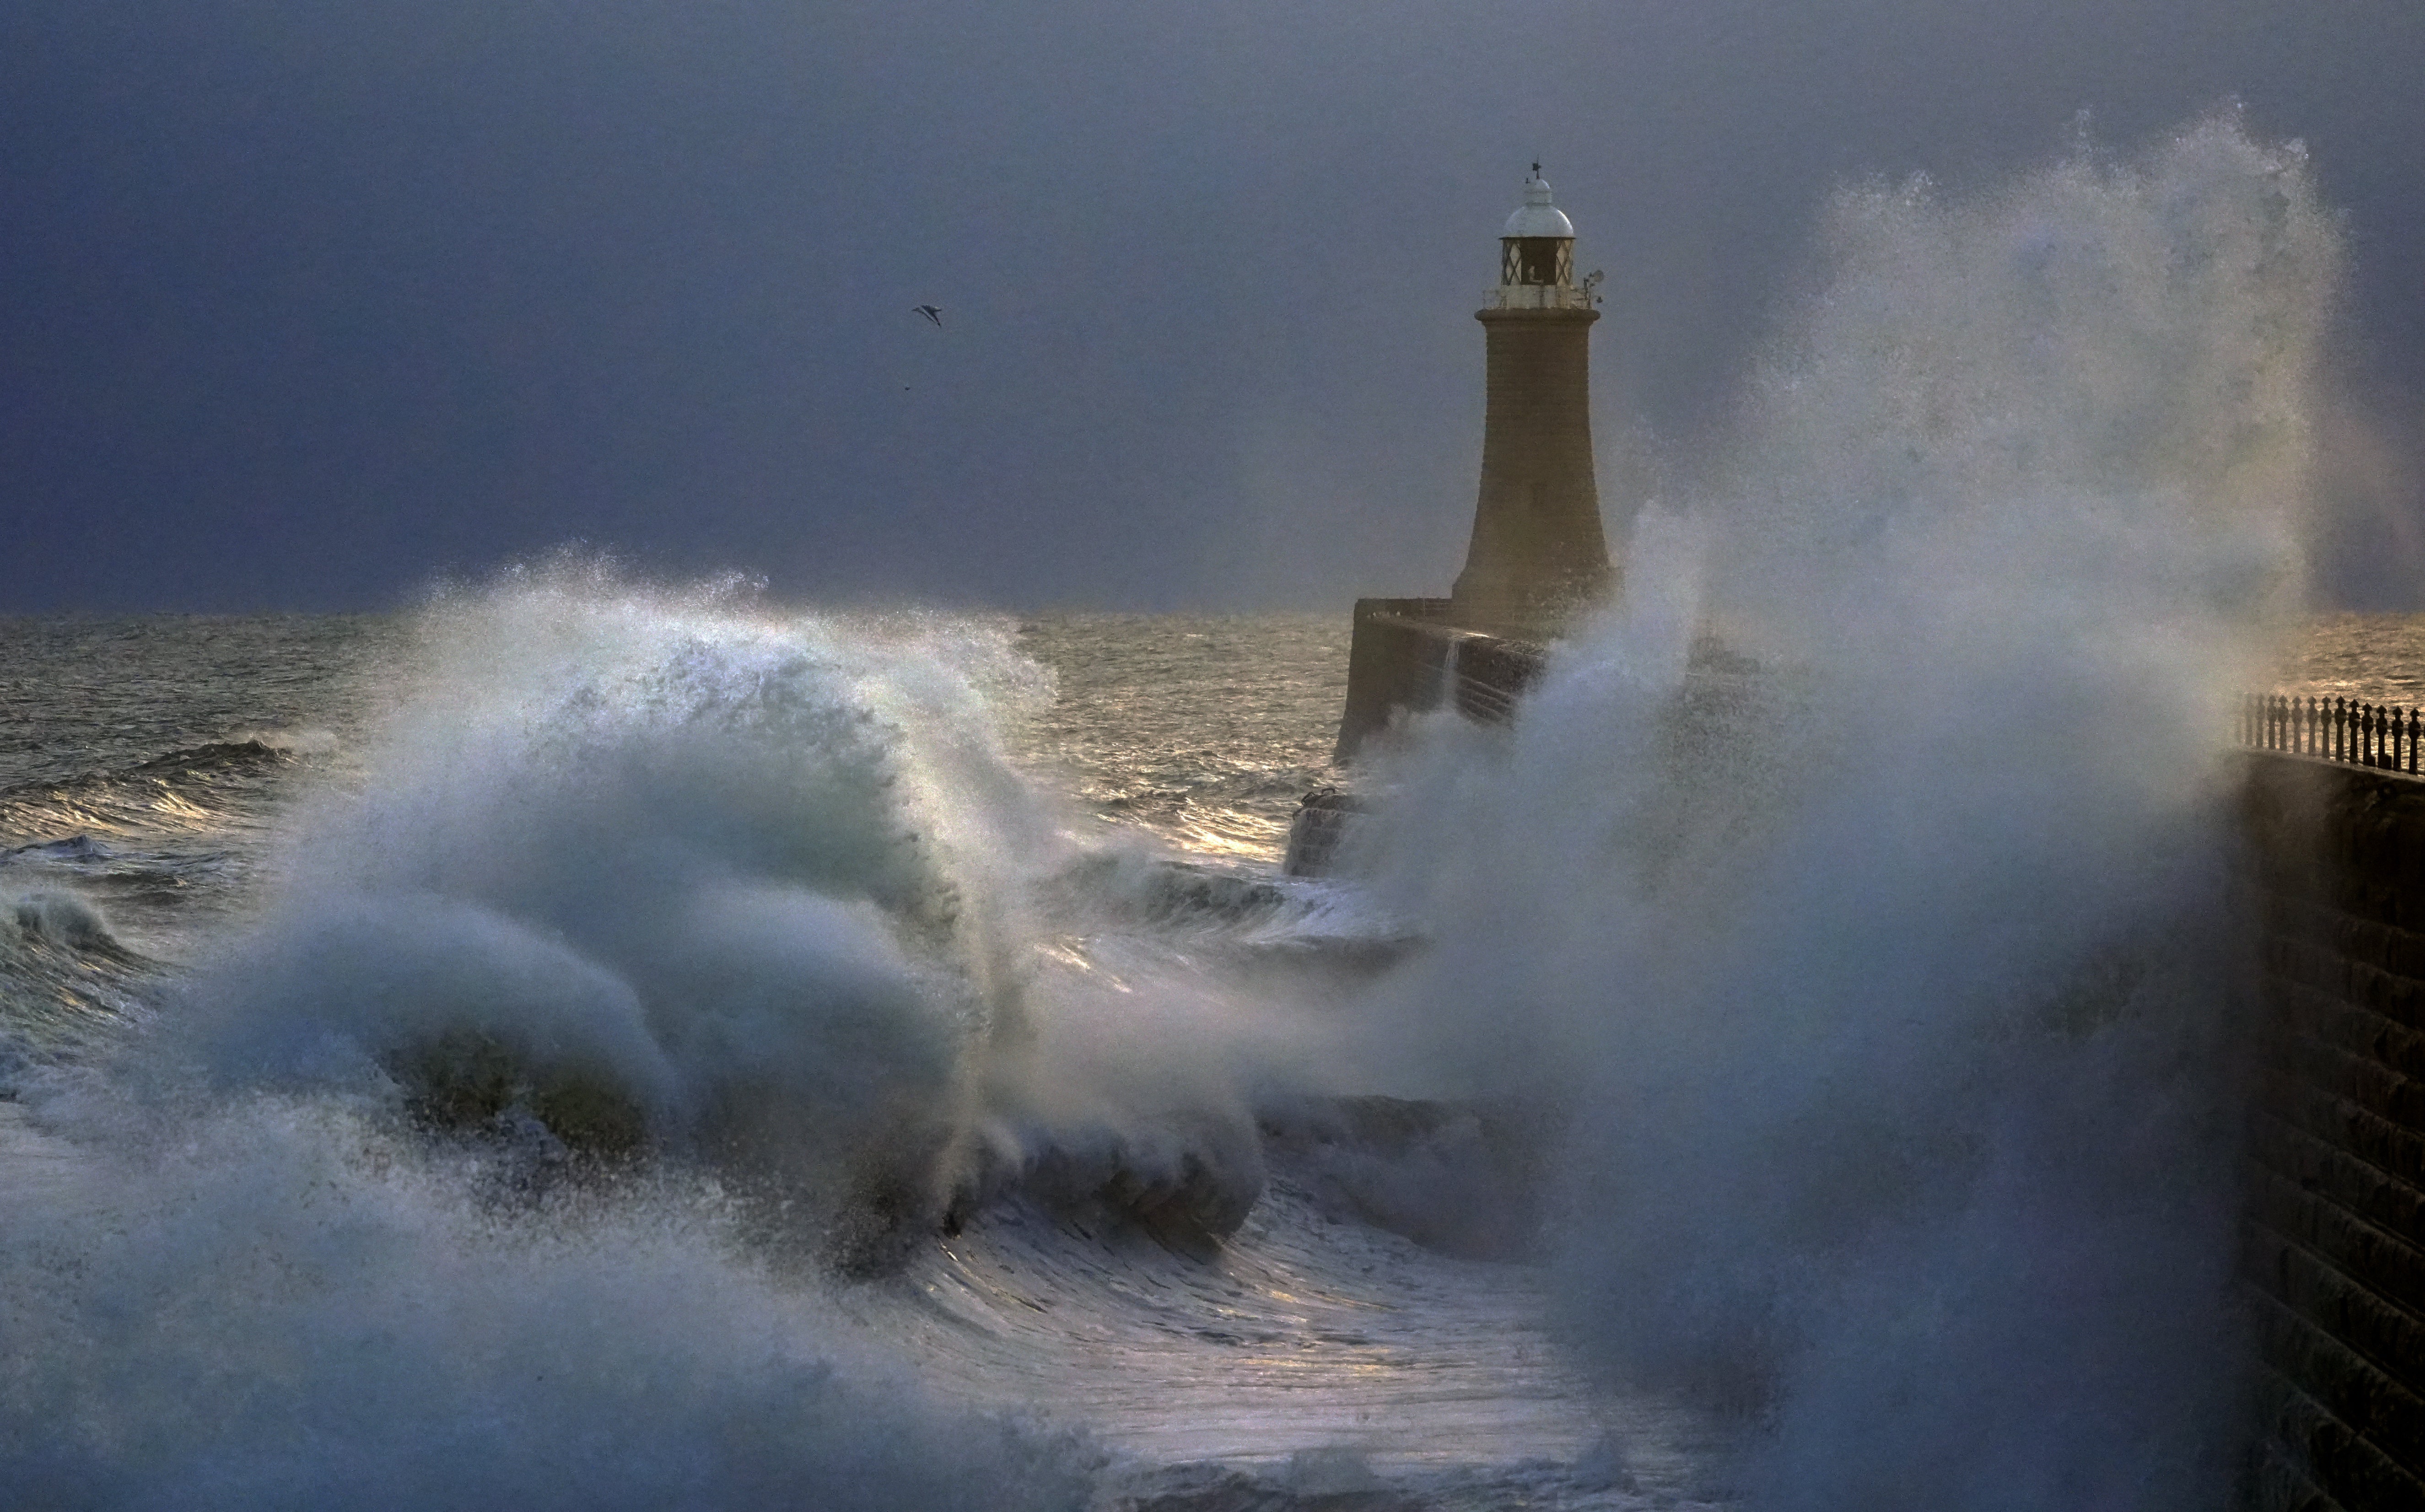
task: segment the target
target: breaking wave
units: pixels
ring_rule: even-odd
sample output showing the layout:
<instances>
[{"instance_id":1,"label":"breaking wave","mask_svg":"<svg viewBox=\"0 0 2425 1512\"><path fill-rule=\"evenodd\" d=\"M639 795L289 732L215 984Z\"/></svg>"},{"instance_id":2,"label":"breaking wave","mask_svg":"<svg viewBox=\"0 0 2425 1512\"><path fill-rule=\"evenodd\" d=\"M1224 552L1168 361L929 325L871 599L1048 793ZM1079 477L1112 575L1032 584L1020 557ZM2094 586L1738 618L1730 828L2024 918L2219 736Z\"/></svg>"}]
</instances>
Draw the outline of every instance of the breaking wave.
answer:
<instances>
[{"instance_id":1,"label":"breaking wave","mask_svg":"<svg viewBox=\"0 0 2425 1512\"><path fill-rule=\"evenodd\" d=\"M442 601L426 613L417 677L348 786L298 800L252 924L172 975L145 984L122 970L114 1052L22 1074L8 1131L11 1160L49 1175L16 1198L4 1245L13 1305L38 1327L0 1377L11 1481L97 1504L140 1504L173 1488L198 1504L397 1504L446 1499L432 1474L549 1504L1070 1505L1091 1452L996 1413L975 1431L888 1373L823 1299L830 1273L879 1273L997 1194L1016 1188L1185 1247L1235 1230L1264 1180L1257 1125L1211 1032L1173 1037L1186 1015L1218 1016L1217 991L1151 992L1151 1013L1121 1012L1167 957L1120 949L1117 925L1162 886L1146 858L1080 866L1062 814L1004 759L1001 732L1051 691L999 630L939 619L856 623L768 617L723 590L655 594L571 562ZM3 920L14 988L126 964L103 918L66 893L27 893ZM283 761L269 746L230 742L41 791L37 801L184 781ZM1197 909L1211 933L1276 909L1204 879ZM105 861L113 845L87 831L18 853L50 868Z\"/></svg>"}]
</instances>

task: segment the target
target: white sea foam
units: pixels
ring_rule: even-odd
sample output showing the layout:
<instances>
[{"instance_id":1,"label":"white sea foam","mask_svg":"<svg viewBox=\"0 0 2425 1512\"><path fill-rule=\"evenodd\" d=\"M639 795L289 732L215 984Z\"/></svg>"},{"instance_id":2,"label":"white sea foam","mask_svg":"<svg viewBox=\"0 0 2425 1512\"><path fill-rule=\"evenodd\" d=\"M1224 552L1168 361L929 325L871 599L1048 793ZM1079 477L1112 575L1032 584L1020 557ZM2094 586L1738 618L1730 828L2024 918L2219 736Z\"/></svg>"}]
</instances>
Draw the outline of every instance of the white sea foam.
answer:
<instances>
[{"instance_id":1,"label":"white sea foam","mask_svg":"<svg viewBox=\"0 0 2425 1512\"><path fill-rule=\"evenodd\" d=\"M1052 1431L939 1409L852 1338L814 1289L775 1281L736 1253L728 1223L710 1199L628 1195L617 1203L504 1214L471 1198L458 1167L323 1099L254 1097L166 1127L99 1134L88 1109L74 1144L0 1126L10 1179L0 1239L8 1348L0 1353L0 1456L9 1505L65 1508L408 1508L482 1503L538 1508L760 1507L1073 1508L1085 1504L1090 1452Z\"/></svg>"},{"instance_id":2,"label":"white sea foam","mask_svg":"<svg viewBox=\"0 0 2425 1512\"><path fill-rule=\"evenodd\" d=\"M1408 796L1376 824L1374 865L1437 944L1389 997L1388 1019L1469 1084L1564 1097L1575 1111L1565 1171L1564 1302L1582 1344L1609 1373L1758 1408L1759 1449L1741 1475L1756 1505L1806 1508L2053 1508L2218 1505L2229 1475L2236 1342L2227 1296L2232 1098L2222 756L2233 694L2268 668L2275 627L2296 602L2309 409L2338 250L2297 150L2266 148L2216 118L2126 165L2085 152L1989 196L1946 199L1919 184L1846 191L1829 218L1829 273L1750 396L1739 462L1718 488L1634 543L1627 607L1563 650L1509 738L1450 730L1397 777ZM1765 668L1750 679L1688 673L1686 647L1704 622Z\"/></svg>"}]
</instances>

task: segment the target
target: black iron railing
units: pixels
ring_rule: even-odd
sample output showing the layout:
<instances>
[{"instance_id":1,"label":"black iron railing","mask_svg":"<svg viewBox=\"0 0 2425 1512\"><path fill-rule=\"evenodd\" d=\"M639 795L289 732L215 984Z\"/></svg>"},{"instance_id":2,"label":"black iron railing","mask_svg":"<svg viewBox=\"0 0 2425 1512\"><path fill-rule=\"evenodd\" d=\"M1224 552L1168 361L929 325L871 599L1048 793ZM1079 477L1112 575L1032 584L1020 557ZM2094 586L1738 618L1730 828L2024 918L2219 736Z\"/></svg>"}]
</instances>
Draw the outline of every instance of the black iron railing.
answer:
<instances>
[{"instance_id":1,"label":"black iron railing","mask_svg":"<svg viewBox=\"0 0 2425 1512\"><path fill-rule=\"evenodd\" d=\"M2240 737L2245 746L2409 774L2420 773L2420 745L2425 745L2425 716L2417 709L2371 704L2337 698L2272 694L2244 696Z\"/></svg>"}]
</instances>

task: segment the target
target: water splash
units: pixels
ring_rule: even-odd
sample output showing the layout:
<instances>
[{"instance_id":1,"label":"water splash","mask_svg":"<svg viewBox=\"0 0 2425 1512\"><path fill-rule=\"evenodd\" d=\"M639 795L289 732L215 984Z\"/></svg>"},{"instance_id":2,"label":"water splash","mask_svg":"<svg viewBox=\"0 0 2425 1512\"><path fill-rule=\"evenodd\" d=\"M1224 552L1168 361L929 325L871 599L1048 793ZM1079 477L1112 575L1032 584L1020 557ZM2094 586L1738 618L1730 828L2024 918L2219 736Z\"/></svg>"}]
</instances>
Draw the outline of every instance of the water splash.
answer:
<instances>
[{"instance_id":1,"label":"water splash","mask_svg":"<svg viewBox=\"0 0 2425 1512\"><path fill-rule=\"evenodd\" d=\"M88 1109L73 1143L28 1132L12 1107L0 1103L0 1150L10 1171L0 1265L7 1278L9 1348L0 1356L0 1456L15 1504L65 1507L388 1508L498 1500L527 1507L770 1506L1074 1509L1085 1504L1094 1454L1066 1433L940 1408L854 1337L827 1298L748 1262L711 1194L626 1193L623 1201L501 1210L479 1199L457 1165L328 1100L260 1096L166 1128L123 1127L101 1140Z\"/></svg>"},{"instance_id":2,"label":"water splash","mask_svg":"<svg viewBox=\"0 0 2425 1512\"><path fill-rule=\"evenodd\" d=\"M1729 1402L1761 1425L1741 1483L1757 1505L1818 1508L2216 1505L2231 1471L2229 971L2221 754L2232 694L2262 672L2298 589L2308 424L2338 248L2297 150L2261 146L2218 117L2125 164L2085 153L1979 199L1945 199L1922 184L1851 189L1832 208L1828 276L1753 388L1736 464L1709 496L1639 542L1628 585L1700 584L1696 614L1663 594L1639 598L1564 651L1509 741L1459 732L1412 765L1374 843L1392 894L1439 937L1388 1011L1467 1085L1524 1089L1569 1107L1563 1295L1579 1338L1611 1374ZM1764 666L1747 681L1688 671L1700 626Z\"/></svg>"},{"instance_id":3,"label":"water splash","mask_svg":"<svg viewBox=\"0 0 2425 1512\"><path fill-rule=\"evenodd\" d=\"M1049 1176L1155 1211L1188 1198L1242 1212L1261 1176L1251 1124L1223 1075L1153 1042L1151 1013L1099 1024L1112 992L1091 962L1055 967L1044 909L1124 893L1071 871L1063 816L1004 757L1004 732L1048 691L999 625L916 617L875 622L770 615L729 587L654 591L570 560L444 597L424 615L411 668L349 782L297 801L251 923L160 987L113 1055L27 1074L0 1135L11 1180L0 1260L17 1323L0 1379L0 1452L11 1482L65 1504L301 1505L445 1502L457 1481L540 1504L1077 1505L1091 1482L1094 1452L1062 1433L938 1406L830 1303L829 1270L887 1267L987 1182ZM98 917L56 897L16 904L4 945L74 967L110 942ZM1165 1015L1212 999L1160 994Z\"/></svg>"},{"instance_id":4,"label":"water splash","mask_svg":"<svg viewBox=\"0 0 2425 1512\"><path fill-rule=\"evenodd\" d=\"M1034 692L1026 665L971 627L935 620L865 630L753 615L726 592L649 594L570 563L441 603L427 618L419 683L363 761L367 780L300 816L263 925L207 962L164 1014L163 1058L204 1067L217 1086L402 1088L425 1118L473 1123L517 1104L618 1151L633 1146L743 1157L785 1170L784 1184L832 1213L832 1193L880 1191L912 1221L939 1208L945 1147L964 1135L976 1052L1021 1033L1023 867L1052 863L1050 818L998 751L996 710Z\"/></svg>"}]
</instances>

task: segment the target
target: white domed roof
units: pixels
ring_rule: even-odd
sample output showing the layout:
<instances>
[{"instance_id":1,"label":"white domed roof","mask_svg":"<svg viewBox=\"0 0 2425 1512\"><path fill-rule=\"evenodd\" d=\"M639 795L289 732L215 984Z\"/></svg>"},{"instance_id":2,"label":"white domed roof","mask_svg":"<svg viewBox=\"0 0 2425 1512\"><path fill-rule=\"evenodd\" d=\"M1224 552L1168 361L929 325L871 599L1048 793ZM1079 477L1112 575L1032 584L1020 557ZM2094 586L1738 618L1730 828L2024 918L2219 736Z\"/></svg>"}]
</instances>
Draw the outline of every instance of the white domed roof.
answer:
<instances>
[{"instance_id":1,"label":"white domed roof","mask_svg":"<svg viewBox=\"0 0 2425 1512\"><path fill-rule=\"evenodd\" d=\"M1552 204L1550 185L1538 173L1536 165L1534 174L1525 182L1524 202L1508 217L1502 236L1507 238L1540 237L1573 238L1575 234L1571 220Z\"/></svg>"}]
</instances>

